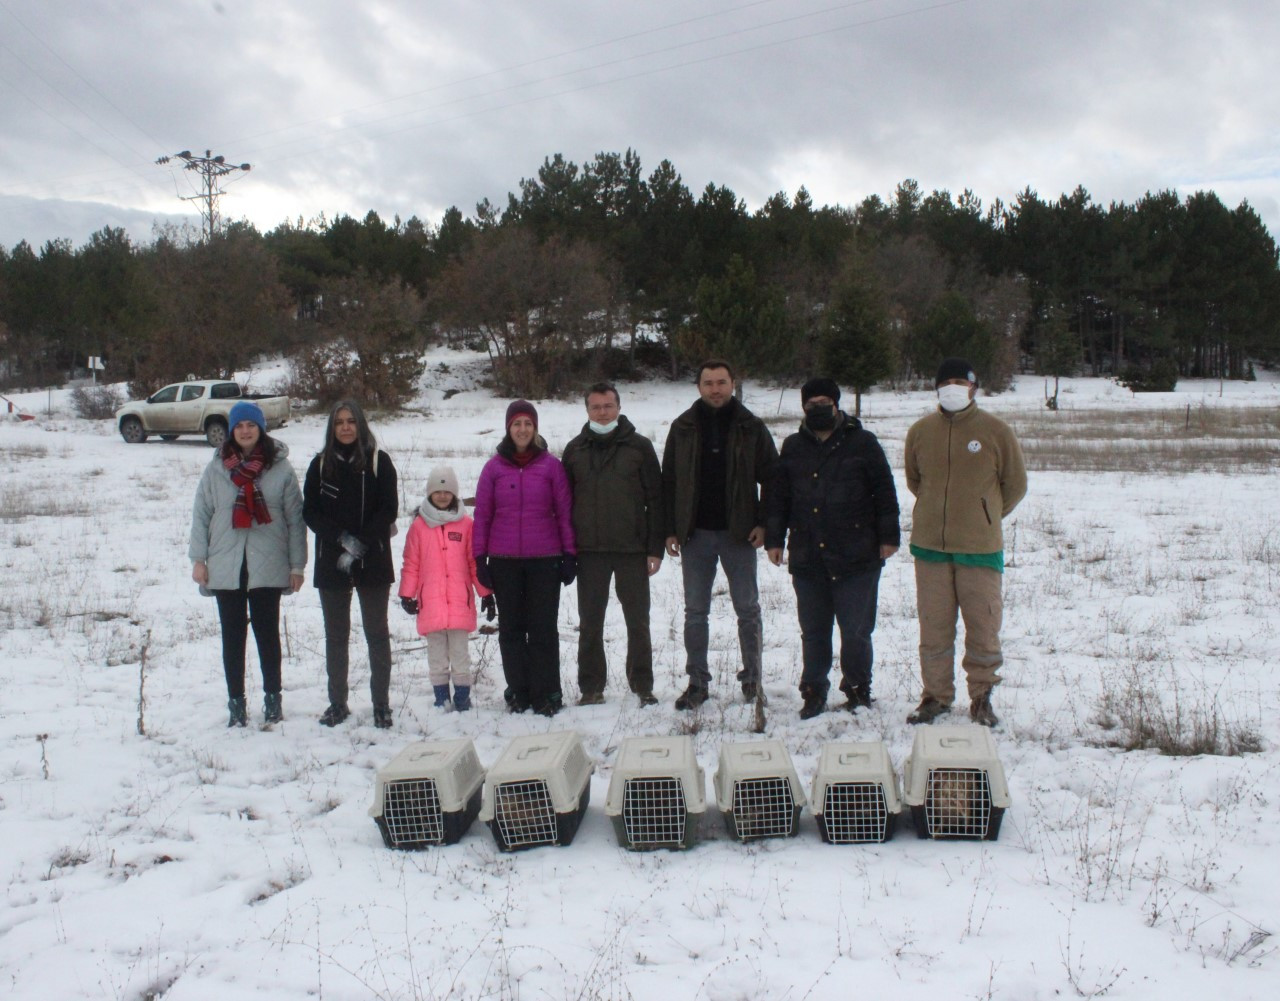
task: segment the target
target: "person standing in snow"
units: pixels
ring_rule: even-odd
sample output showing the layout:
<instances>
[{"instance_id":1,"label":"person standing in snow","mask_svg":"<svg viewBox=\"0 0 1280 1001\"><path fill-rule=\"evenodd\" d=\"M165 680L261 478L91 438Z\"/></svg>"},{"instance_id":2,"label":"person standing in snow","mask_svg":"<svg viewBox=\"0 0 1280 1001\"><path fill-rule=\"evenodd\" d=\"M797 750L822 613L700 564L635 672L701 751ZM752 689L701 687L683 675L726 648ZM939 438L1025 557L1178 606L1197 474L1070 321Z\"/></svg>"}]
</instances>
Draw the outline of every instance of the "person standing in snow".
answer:
<instances>
[{"instance_id":1,"label":"person standing in snow","mask_svg":"<svg viewBox=\"0 0 1280 1001\"><path fill-rule=\"evenodd\" d=\"M909 550L914 558L920 639L919 650L923 688L922 701L906 720L911 724L928 723L949 711L955 696L954 665L957 611L964 619L965 649L962 664L966 674L972 720L989 727L999 723L991 705L991 691L1000 683L1003 552L1002 520L1012 512L1028 490L1021 445L1007 424L976 406L977 379L971 364L960 358L947 358L936 374L937 410L913 424L907 433L904 454L907 487L915 497Z\"/></svg>"},{"instance_id":2,"label":"person standing in snow","mask_svg":"<svg viewBox=\"0 0 1280 1001\"><path fill-rule=\"evenodd\" d=\"M704 360L697 374L698 401L671 423L662 460L666 552L681 559L685 607L684 638L688 686L675 702L677 710L694 710L708 699L711 676L708 662L709 616L717 563L723 568L737 620L742 665L737 677L748 702L763 697L761 672L763 640L756 569L757 550L764 544L766 497L778 452L767 426L734 397L734 372L725 360Z\"/></svg>"},{"instance_id":3,"label":"person standing in snow","mask_svg":"<svg viewBox=\"0 0 1280 1001\"><path fill-rule=\"evenodd\" d=\"M499 616L499 644L506 684L504 698L511 712L518 713L531 709L544 716L554 716L562 707L558 626L559 590L575 580L577 565L570 488L562 464L549 451L538 431L538 412L527 400L517 400L508 406L505 419L506 434L483 469L477 487L472 547L480 583L494 592Z\"/></svg>"},{"instance_id":4,"label":"person standing in snow","mask_svg":"<svg viewBox=\"0 0 1280 1001\"><path fill-rule=\"evenodd\" d=\"M832 624L839 623L841 683L849 711L870 707L873 657L872 633L875 628L878 586L884 561L897 552L900 544L899 509L892 471L876 437L838 409L841 389L832 379L813 378L800 389L804 417L799 430L784 441L770 495L765 547L772 564L782 564L783 544L789 534L788 566L792 579L802 637L801 719L808 719L825 712L833 650Z\"/></svg>"},{"instance_id":5,"label":"person standing in snow","mask_svg":"<svg viewBox=\"0 0 1280 1001\"><path fill-rule=\"evenodd\" d=\"M264 696L264 722L273 723L282 720L279 605L282 592L296 593L303 584L307 555L306 534L296 473L287 459L288 447L267 435L265 417L257 404L241 400L230 409L228 438L204 471L195 496L189 546L193 580L216 598L221 630L223 664L228 693L229 726L247 726L244 672L248 625L251 620L261 668Z\"/></svg>"},{"instance_id":6,"label":"person standing in snow","mask_svg":"<svg viewBox=\"0 0 1280 1001\"><path fill-rule=\"evenodd\" d=\"M435 467L428 475L425 497L408 532L403 557L399 594L403 611L415 617L418 633L426 637L429 674L436 707L443 708L450 704L450 682L453 686L452 705L459 712L471 709L472 672L468 641L477 624L475 596L478 591L489 620L494 618L494 599L489 589L476 580L476 563L472 552L473 522L461 504L457 476L451 467Z\"/></svg>"},{"instance_id":7,"label":"person standing in snow","mask_svg":"<svg viewBox=\"0 0 1280 1001\"><path fill-rule=\"evenodd\" d=\"M613 578L627 629L626 678L642 707L654 705L649 579L661 566L663 547L661 473L654 446L620 412L620 399L615 386L603 382L592 385L584 396L588 420L581 433L566 446L562 459L573 495L573 524L578 553L577 593L580 623L578 661L579 705L603 704L607 674L604 633L610 582Z\"/></svg>"},{"instance_id":8,"label":"person standing in snow","mask_svg":"<svg viewBox=\"0 0 1280 1001\"><path fill-rule=\"evenodd\" d=\"M305 522L316 535L315 587L319 590L325 631L328 707L318 720L324 726L334 727L349 717L348 686L350 611L353 591L358 595L371 672L370 683L375 727L388 729L392 724L389 696L391 657L388 615L389 590L395 579L390 541L398 511L397 471L389 456L380 450L361 407L353 400L341 400L330 410L322 449L310 462L303 489Z\"/></svg>"}]
</instances>

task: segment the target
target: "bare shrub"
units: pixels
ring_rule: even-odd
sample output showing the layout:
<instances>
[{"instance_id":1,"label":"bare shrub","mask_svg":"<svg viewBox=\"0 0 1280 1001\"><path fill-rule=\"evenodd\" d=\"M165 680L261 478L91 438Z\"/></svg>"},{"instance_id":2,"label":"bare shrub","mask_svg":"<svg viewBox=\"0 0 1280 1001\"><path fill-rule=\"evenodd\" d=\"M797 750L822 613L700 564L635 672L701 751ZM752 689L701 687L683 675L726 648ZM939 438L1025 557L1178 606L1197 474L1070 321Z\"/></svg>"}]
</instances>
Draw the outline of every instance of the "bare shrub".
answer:
<instances>
[{"instance_id":1,"label":"bare shrub","mask_svg":"<svg viewBox=\"0 0 1280 1001\"><path fill-rule=\"evenodd\" d=\"M1157 750L1162 754L1173 756L1215 755L1234 756L1260 752L1264 746L1257 726L1226 718L1217 693L1202 685L1199 691L1188 692L1172 665L1164 665L1166 670L1144 663L1129 665L1121 686L1104 692L1093 720L1108 735L1097 743L1129 750Z\"/></svg>"},{"instance_id":2,"label":"bare shrub","mask_svg":"<svg viewBox=\"0 0 1280 1001\"><path fill-rule=\"evenodd\" d=\"M74 388L69 396L73 411L78 418L94 420L112 419L115 413L125 402L121 393L117 387L109 385L98 385L86 386L82 385Z\"/></svg>"}]
</instances>

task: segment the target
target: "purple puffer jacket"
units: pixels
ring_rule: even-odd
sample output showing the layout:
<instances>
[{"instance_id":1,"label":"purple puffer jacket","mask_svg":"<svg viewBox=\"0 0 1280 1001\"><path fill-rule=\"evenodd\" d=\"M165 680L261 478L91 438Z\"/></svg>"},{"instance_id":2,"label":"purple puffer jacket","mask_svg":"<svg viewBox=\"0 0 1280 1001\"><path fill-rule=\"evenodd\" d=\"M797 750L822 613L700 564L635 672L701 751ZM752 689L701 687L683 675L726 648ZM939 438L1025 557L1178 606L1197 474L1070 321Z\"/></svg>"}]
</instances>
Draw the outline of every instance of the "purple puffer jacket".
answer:
<instances>
[{"instance_id":1,"label":"purple puffer jacket","mask_svg":"<svg viewBox=\"0 0 1280 1001\"><path fill-rule=\"evenodd\" d=\"M571 518L572 504L570 486L561 462L544 449L523 468L499 453L486 463L479 478L474 509L473 553L476 558L488 556L530 558L577 554Z\"/></svg>"}]
</instances>

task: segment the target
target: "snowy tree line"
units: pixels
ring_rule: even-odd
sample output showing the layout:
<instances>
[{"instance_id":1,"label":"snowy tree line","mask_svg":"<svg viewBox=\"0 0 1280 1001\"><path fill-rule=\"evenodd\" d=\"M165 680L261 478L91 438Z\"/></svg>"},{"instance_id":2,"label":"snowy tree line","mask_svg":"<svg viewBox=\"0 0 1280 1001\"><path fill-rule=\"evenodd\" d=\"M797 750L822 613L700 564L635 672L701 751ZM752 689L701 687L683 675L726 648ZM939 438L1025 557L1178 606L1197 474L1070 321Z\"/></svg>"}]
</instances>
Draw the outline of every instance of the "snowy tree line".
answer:
<instances>
[{"instance_id":1,"label":"snowy tree line","mask_svg":"<svg viewBox=\"0 0 1280 1001\"><path fill-rule=\"evenodd\" d=\"M266 349L294 358L299 394L321 400L352 392L374 404L392 405L410 391L424 345L444 339L489 349L496 384L505 393L544 396L641 369L671 372L709 353L729 358L750 378L788 377L822 368L856 389L926 377L942 354L966 354L998 390L1016 371L1115 375L1134 385L1157 387L1183 376L1241 378L1280 357L1280 273L1275 240L1247 202L1230 210L1212 193L1149 192L1135 203L1097 204L1083 188L1047 201L1028 188L1007 205L902 182L887 200L872 194L854 207L815 206L805 189L774 195L754 212L730 189L710 183L696 197L668 160L646 174L631 150L578 165L556 154L497 206L486 199L469 215L450 207L436 224L367 216L284 222L264 235L246 223L232 224L208 242L189 232L163 230L142 247L120 230L104 228L78 249L66 240L0 250L0 385L37 386L59 381L95 354L107 359L113 379L128 378L138 393L189 374L224 377Z\"/></svg>"}]
</instances>

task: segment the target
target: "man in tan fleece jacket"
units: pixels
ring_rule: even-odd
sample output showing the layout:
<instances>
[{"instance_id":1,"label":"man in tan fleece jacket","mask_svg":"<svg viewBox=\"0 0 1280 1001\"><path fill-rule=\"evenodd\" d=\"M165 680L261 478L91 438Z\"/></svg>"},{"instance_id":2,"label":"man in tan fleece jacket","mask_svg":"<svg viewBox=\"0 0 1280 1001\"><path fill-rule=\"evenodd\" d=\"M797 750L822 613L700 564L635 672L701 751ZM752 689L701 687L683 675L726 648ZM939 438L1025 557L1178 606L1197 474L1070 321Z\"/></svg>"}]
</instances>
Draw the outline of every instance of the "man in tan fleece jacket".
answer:
<instances>
[{"instance_id":1,"label":"man in tan fleece jacket","mask_svg":"<svg viewBox=\"0 0 1280 1001\"><path fill-rule=\"evenodd\" d=\"M1009 426L976 405L977 378L969 362L952 357L942 362L935 381L939 404L936 411L916 422L908 431L904 453L907 486L916 498L910 540L916 576L923 695L920 704L907 718L908 724L927 723L948 712L955 698L954 663L957 612L964 618L965 648L962 664L966 673L971 719L988 727L999 722L991 706L991 690L1000 683L1003 551L1002 522L1026 494L1027 482L1021 447Z\"/></svg>"}]
</instances>

